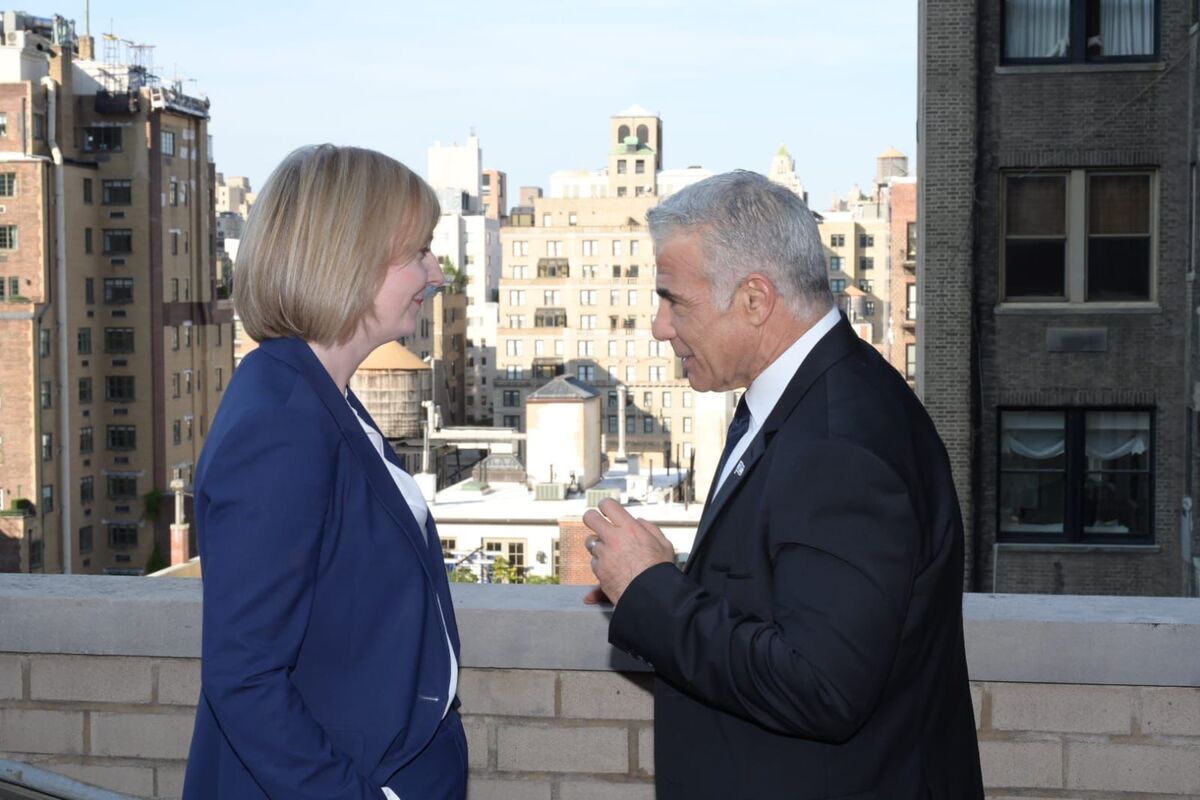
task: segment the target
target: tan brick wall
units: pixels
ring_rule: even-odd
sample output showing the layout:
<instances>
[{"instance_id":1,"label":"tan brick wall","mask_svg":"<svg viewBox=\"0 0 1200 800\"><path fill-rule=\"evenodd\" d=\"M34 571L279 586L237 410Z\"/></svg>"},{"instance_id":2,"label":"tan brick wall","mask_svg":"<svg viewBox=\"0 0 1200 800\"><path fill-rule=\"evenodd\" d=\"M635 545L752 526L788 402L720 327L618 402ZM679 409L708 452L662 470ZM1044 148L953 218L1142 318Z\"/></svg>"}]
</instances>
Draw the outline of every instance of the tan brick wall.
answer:
<instances>
[{"instance_id":1,"label":"tan brick wall","mask_svg":"<svg viewBox=\"0 0 1200 800\"><path fill-rule=\"evenodd\" d=\"M1200 797L1200 688L1027 684L988 682L971 686L989 800L1018 797L1063 800L1177 800ZM462 671L459 690L470 752L470 800L652 800L654 775L651 676L601 671L467 668ZM179 798L200 680L197 659L0 654L0 757L27 761L74 778L139 797Z\"/></svg>"}]
</instances>

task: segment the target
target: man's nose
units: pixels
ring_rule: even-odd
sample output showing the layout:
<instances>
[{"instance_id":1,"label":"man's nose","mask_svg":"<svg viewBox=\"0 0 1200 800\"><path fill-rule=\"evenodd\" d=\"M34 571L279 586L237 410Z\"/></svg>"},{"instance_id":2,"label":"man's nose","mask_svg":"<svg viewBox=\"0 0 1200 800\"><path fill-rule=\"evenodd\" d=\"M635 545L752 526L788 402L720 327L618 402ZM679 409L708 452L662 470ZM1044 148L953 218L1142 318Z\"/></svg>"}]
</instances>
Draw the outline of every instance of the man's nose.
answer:
<instances>
[{"instance_id":1,"label":"man's nose","mask_svg":"<svg viewBox=\"0 0 1200 800\"><path fill-rule=\"evenodd\" d=\"M655 339L662 341L667 341L674 338L674 331L671 322L667 302L660 302L657 312L652 320L651 332Z\"/></svg>"}]
</instances>

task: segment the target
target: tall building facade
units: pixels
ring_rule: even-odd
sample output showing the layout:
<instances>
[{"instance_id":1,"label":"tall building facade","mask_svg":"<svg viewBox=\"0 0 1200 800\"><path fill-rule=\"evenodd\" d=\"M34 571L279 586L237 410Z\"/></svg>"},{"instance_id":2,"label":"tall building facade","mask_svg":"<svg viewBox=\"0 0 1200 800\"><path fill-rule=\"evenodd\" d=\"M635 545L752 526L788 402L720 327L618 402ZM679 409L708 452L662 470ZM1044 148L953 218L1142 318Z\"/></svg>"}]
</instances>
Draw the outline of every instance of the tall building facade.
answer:
<instances>
[{"instance_id":1,"label":"tall building facade","mask_svg":"<svg viewBox=\"0 0 1200 800\"><path fill-rule=\"evenodd\" d=\"M948 446L968 530L968 579L971 589L1052 593L1178 595L1196 592L1196 544L1191 505L1196 495L1196 269L1197 5L1189 0L1136 0L1118 5L1071 0L1050 4L923 1L921 5L920 114L920 336L919 389Z\"/></svg>"},{"instance_id":2,"label":"tall building facade","mask_svg":"<svg viewBox=\"0 0 1200 800\"><path fill-rule=\"evenodd\" d=\"M466 324L463 357L465 374L462 421L472 424L491 424L493 418L492 393L496 372L496 343L499 310L497 302L501 269L500 217L487 209L506 203L504 174L493 170L486 172L488 179L485 193L482 153L478 138L472 133L465 146L436 144L428 150L428 174L430 183L440 198L442 214L433 234L432 250L460 275L459 286L465 294Z\"/></svg>"},{"instance_id":3,"label":"tall building facade","mask_svg":"<svg viewBox=\"0 0 1200 800\"><path fill-rule=\"evenodd\" d=\"M563 183L558 197L524 196L530 210L501 230L503 272L501 281L496 383L493 399L495 425L525 430L524 399L555 376L566 375L595 388L602 396L600 422L605 452L611 461L634 453L661 468L666 462L696 465L697 491L702 497L718 458L732 406L727 394L709 395L692 391L668 342L654 340L650 328L657 304L653 243L646 225L646 212L659 201L657 177L662 165L662 120L637 106L610 118L607 182L603 192L591 192L592 177L579 184Z\"/></svg>"},{"instance_id":4,"label":"tall building facade","mask_svg":"<svg viewBox=\"0 0 1200 800\"><path fill-rule=\"evenodd\" d=\"M90 37L75 38L72 23L6 12L0 50L0 410L0 568L11 571L80 572L140 572L156 547L169 554L169 482L178 474L189 490L195 463L233 364L231 312L217 297L213 239L214 167L209 158L208 102L161 85L145 67L108 52L98 61Z\"/></svg>"}]
</instances>

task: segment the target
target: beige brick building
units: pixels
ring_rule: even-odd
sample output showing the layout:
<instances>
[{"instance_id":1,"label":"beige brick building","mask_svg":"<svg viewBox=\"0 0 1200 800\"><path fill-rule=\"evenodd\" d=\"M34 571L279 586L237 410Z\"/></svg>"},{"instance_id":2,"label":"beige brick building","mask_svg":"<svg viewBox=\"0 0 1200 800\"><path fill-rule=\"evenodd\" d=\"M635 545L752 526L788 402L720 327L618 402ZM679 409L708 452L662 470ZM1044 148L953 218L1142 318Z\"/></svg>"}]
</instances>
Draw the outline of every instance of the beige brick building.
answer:
<instances>
[{"instance_id":1,"label":"beige brick building","mask_svg":"<svg viewBox=\"0 0 1200 800\"><path fill-rule=\"evenodd\" d=\"M653 243L644 219L660 198L657 176L662 164L662 120L637 106L610 119L610 146L605 197L530 197L532 212L501 229L502 263L496 381L493 403L496 425L524 430L524 398L554 376L565 374L594 387L601 395L601 429L608 458L635 453L661 467L669 457L686 467L696 452L697 491L702 496L720 453L729 404L724 396L703 400L691 390L668 343L654 340L650 328L657 304ZM699 404L721 419L716 425L700 425Z\"/></svg>"},{"instance_id":2,"label":"beige brick building","mask_svg":"<svg viewBox=\"0 0 1200 800\"><path fill-rule=\"evenodd\" d=\"M213 247L213 167L209 159L207 103L161 86L145 67L120 62L115 49L107 47L104 61L96 60L90 38L76 40L70 24L58 17L52 22L6 13L0 61L0 269L5 292L0 297L0 508L0 570L66 572L141 571L158 543L161 554L168 554L168 483L177 470L188 487L208 427L233 367L230 310L216 301Z\"/></svg>"}]
</instances>

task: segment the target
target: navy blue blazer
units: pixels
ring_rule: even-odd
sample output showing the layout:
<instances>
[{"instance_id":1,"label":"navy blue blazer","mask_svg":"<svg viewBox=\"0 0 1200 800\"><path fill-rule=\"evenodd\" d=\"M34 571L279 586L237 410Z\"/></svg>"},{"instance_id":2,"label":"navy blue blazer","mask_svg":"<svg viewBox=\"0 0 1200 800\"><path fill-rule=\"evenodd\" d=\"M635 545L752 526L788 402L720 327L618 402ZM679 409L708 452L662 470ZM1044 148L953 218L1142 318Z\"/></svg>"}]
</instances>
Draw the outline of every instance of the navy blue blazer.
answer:
<instances>
[{"instance_id":1,"label":"navy blue blazer","mask_svg":"<svg viewBox=\"0 0 1200 800\"><path fill-rule=\"evenodd\" d=\"M296 339L267 340L244 359L230 381L195 472L195 512L203 574L203 634L200 697L184 789L187 800L380 798L389 776L423 756L446 758L445 749L425 748L442 723L451 664L442 617L457 655L459 642L438 535L431 515L423 531L340 391L306 343ZM465 771L464 751L435 769ZM350 401L365 421L371 418L351 392Z\"/></svg>"}]
</instances>

